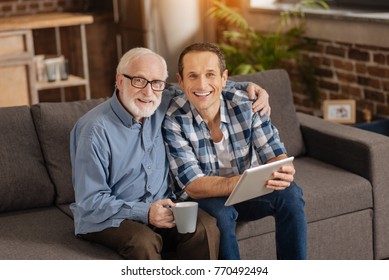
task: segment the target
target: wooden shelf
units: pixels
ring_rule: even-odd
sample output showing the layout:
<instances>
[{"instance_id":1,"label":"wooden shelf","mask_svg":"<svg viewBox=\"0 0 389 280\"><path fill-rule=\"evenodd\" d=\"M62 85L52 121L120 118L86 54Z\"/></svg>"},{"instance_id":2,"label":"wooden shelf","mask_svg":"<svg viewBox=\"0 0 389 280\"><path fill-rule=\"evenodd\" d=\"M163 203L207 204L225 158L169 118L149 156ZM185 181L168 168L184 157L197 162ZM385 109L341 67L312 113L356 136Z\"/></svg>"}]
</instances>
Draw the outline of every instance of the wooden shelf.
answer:
<instances>
[{"instance_id":1,"label":"wooden shelf","mask_svg":"<svg viewBox=\"0 0 389 280\"><path fill-rule=\"evenodd\" d=\"M85 24L93 23L93 16L87 14L71 13L56 13L47 13L0 18L0 74L0 82L2 89L0 97L0 106L31 105L39 102L39 96L38 91L49 89L61 89L61 100L65 102L65 97L63 88L70 87L81 86L85 87L85 99L91 99L89 79L88 58L86 42L86 37ZM61 44L60 27L67 27L69 26L79 26L80 30L80 34L83 77L70 75L68 80L51 82L40 82L36 81L34 58L34 40L31 32L35 29L53 28L55 32L55 43L57 55L62 55L61 48ZM20 83L15 85L15 78ZM9 77L8 73L14 73Z\"/></svg>"},{"instance_id":2,"label":"wooden shelf","mask_svg":"<svg viewBox=\"0 0 389 280\"><path fill-rule=\"evenodd\" d=\"M93 23L93 16L84 14L70 13L43 13L41 14L28 15L14 16L10 17L0 18L0 31L16 30L33 29L50 28L59 27L70 26Z\"/></svg>"},{"instance_id":3,"label":"wooden shelf","mask_svg":"<svg viewBox=\"0 0 389 280\"><path fill-rule=\"evenodd\" d=\"M51 82L37 82L36 85L37 90L42 90L58 88L65 87L84 86L88 84L87 80L77 76L72 75L71 74L67 80L63 80Z\"/></svg>"}]
</instances>

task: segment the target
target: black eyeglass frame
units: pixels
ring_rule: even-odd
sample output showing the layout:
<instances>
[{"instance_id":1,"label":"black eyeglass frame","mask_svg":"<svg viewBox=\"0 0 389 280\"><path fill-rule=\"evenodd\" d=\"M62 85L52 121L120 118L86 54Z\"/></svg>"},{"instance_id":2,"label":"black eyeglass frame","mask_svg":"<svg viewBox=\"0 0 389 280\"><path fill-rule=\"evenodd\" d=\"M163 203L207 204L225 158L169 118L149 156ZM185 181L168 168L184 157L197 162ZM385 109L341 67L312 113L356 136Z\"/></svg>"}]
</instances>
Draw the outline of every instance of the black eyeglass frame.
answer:
<instances>
[{"instance_id":1,"label":"black eyeglass frame","mask_svg":"<svg viewBox=\"0 0 389 280\"><path fill-rule=\"evenodd\" d=\"M151 81L146 79L142 77L136 76L131 76L122 73L123 76L131 81L131 85L136 88L141 89L145 88L149 83L150 83L152 90L155 91L161 92L166 89L167 85L168 84L164 81L160 80L151 80ZM134 85L133 80L135 78L144 80L145 81L146 81L145 85L143 87L136 85ZM163 89L156 89L153 87L153 83L156 82L162 83L160 82L162 82L164 86Z\"/></svg>"}]
</instances>

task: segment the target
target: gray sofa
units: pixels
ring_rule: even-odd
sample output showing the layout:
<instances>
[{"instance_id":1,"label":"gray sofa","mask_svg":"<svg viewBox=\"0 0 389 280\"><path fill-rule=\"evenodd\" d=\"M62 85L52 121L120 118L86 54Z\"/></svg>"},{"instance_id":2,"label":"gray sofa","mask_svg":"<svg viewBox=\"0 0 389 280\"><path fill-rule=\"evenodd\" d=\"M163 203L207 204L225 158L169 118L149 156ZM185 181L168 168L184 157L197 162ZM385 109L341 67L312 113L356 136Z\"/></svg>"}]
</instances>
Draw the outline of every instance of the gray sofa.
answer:
<instances>
[{"instance_id":1,"label":"gray sofa","mask_svg":"<svg viewBox=\"0 0 389 280\"><path fill-rule=\"evenodd\" d=\"M279 129L290 155L296 156L296 181L304 190L308 223L308 259L389 259L389 239L386 234L389 230L389 173L385 170L389 156L389 137L347 126L326 122L318 118L295 112L288 74L282 70L272 70L249 75L233 77L238 80L250 80L263 86L269 92L272 109L272 120ZM0 259L120 259L119 255L107 248L76 238L73 233L73 222L68 206L74 199L71 178L71 168L69 154L69 133L75 121L90 109L104 100L93 100L59 103L43 103L31 106L0 108ZM275 259L274 222L271 216L258 221L238 224L238 232L241 254L244 259Z\"/></svg>"}]
</instances>

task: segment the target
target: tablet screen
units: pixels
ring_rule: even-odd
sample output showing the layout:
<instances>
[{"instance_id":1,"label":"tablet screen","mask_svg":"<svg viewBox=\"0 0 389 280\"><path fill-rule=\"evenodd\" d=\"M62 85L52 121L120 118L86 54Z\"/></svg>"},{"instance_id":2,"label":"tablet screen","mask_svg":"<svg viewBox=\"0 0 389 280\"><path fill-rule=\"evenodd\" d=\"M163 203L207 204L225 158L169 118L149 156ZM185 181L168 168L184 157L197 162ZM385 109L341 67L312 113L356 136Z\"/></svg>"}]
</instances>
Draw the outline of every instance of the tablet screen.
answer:
<instances>
[{"instance_id":1,"label":"tablet screen","mask_svg":"<svg viewBox=\"0 0 389 280\"><path fill-rule=\"evenodd\" d=\"M266 188L265 185L266 182L269 178L272 173L280 168L283 164L289 163L293 161L294 157L289 157L284 159L270 163L247 169L242 175L236 185L234 189L228 198L225 204L227 206L232 205L244 201L267 194L273 192L274 190Z\"/></svg>"}]
</instances>

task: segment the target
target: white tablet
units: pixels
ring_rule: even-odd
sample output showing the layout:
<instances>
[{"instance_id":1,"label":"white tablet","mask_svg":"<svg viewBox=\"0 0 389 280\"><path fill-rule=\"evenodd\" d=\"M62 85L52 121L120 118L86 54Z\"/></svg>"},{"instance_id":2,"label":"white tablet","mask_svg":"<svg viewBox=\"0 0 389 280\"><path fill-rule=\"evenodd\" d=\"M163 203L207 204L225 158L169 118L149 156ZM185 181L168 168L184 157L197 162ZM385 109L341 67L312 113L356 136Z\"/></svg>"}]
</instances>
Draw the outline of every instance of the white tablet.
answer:
<instances>
[{"instance_id":1,"label":"white tablet","mask_svg":"<svg viewBox=\"0 0 389 280\"><path fill-rule=\"evenodd\" d=\"M241 176L235 187L225 203L226 206L228 206L244 201L267 194L272 192L273 190L265 187L265 183L270 177L272 173L280 168L283 164L289 163L293 161L294 157L289 157L284 159L245 170L245 171Z\"/></svg>"}]
</instances>

